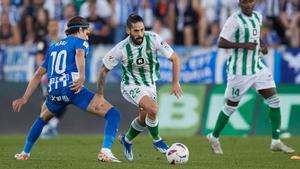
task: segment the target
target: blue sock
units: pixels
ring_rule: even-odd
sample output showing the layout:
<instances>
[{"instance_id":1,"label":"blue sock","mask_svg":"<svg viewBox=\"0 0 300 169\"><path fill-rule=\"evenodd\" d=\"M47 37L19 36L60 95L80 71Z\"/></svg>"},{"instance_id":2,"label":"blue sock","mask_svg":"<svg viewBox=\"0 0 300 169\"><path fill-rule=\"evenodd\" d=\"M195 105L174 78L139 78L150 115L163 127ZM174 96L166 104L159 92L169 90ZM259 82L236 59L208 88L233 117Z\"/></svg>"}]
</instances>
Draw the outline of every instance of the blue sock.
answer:
<instances>
[{"instance_id":1,"label":"blue sock","mask_svg":"<svg viewBox=\"0 0 300 169\"><path fill-rule=\"evenodd\" d=\"M106 148L111 149L111 147L115 138L117 132L119 127L120 119L120 113L116 108L112 107L106 114L105 116L106 122L104 132L104 139L103 143L102 148Z\"/></svg>"},{"instance_id":2,"label":"blue sock","mask_svg":"<svg viewBox=\"0 0 300 169\"><path fill-rule=\"evenodd\" d=\"M32 147L40 135L43 128L47 122L44 121L44 120L39 117L38 117L33 124L27 136L26 143L25 143L23 151L26 153L30 153L31 149L32 149Z\"/></svg>"}]
</instances>

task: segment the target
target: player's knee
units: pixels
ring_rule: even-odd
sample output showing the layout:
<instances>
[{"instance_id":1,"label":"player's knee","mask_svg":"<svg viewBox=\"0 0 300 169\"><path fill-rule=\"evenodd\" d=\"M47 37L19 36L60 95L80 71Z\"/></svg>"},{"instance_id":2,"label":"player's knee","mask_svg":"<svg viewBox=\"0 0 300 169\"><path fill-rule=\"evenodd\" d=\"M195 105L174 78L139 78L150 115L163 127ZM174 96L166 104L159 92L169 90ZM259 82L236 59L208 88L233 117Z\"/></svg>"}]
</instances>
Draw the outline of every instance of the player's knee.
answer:
<instances>
[{"instance_id":1,"label":"player's knee","mask_svg":"<svg viewBox=\"0 0 300 169\"><path fill-rule=\"evenodd\" d=\"M279 108L280 106L280 100L278 96L279 95L274 95L266 99L266 101L269 106L269 107L274 108Z\"/></svg>"},{"instance_id":2,"label":"player's knee","mask_svg":"<svg viewBox=\"0 0 300 169\"><path fill-rule=\"evenodd\" d=\"M47 122L51 120L52 117L54 117L54 115L50 113L46 112L42 112L40 115L40 117L43 121Z\"/></svg>"},{"instance_id":3,"label":"player's knee","mask_svg":"<svg viewBox=\"0 0 300 169\"><path fill-rule=\"evenodd\" d=\"M148 115L150 117L151 117L155 118L157 114L158 110L157 106L152 106L148 108L147 116Z\"/></svg>"},{"instance_id":4,"label":"player's knee","mask_svg":"<svg viewBox=\"0 0 300 169\"><path fill-rule=\"evenodd\" d=\"M230 117L237 109L237 106L230 106L226 104L224 105L222 111L223 109L224 114Z\"/></svg>"}]
</instances>

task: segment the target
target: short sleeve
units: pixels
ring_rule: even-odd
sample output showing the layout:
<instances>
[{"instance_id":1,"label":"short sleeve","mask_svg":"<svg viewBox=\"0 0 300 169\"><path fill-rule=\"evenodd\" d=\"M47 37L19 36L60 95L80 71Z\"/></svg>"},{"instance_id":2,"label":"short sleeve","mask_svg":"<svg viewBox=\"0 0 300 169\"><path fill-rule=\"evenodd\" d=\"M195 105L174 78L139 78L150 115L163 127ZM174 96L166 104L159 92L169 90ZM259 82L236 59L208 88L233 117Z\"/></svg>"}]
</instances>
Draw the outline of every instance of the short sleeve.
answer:
<instances>
[{"instance_id":1,"label":"short sleeve","mask_svg":"<svg viewBox=\"0 0 300 169\"><path fill-rule=\"evenodd\" d=\"M233 42L235 39L235 34L238 28L238 23L235 17L233 16L232 16L228 18L225 23L220 34L220 38L221 37L229 41Z\"/></svg>"},{"instance_id":2,"label":"short sleeve","mask_svg":"<svg viewBox=\"0 0 300 169\"><path fill-rule=\"evenodd\" d=\"M106 65L104 66L110 70L114 68L120 61L122 57L122 46L119 44L118 44L110 50L103 58L102 60L104 65Z\"/></svg>"},{"instance_id":3,"label":"short sleeve","mask_svg":"<svg viewBox=\"0 0 300 169\"><path fill-rule=\"evenodd\" d=\"M85 56L88 54L89 50L89 43L87 41L83 40L79 40L76 44L75 42L75 49L83 49L85 52Z\"/></svg>"},{"instance_id":4,"label":"short sleeve","mask_svg":"<svg viewBox=\"0 0 300 169\"><path fill-rule=\"evenodd\" d=\"M159 52L161 52L165 57L170 58L171 56L174 52L174 50L169 46L171 45L167 44L164 40L163 42L162 38L157 34L156 33L155 44Z\"/></svg>"}]
</instances>

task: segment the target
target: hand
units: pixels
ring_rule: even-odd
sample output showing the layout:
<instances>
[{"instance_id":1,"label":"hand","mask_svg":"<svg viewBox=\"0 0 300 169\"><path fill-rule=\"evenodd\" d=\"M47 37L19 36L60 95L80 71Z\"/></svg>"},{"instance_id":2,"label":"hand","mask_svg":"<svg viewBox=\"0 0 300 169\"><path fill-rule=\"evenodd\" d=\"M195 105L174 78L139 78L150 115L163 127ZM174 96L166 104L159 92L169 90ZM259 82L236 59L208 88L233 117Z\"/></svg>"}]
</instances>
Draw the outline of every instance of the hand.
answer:
<instances>
[{"instance_id":1,"label":"hand","mask_svg":"<svg viewBox=\"0 0 300 169\"><path fill-rule=\"evenodd\" d=\"M177 100L180 96L181 98L182 92L182 90L180 85L179 82L174 83L172 84L171 95L174 94L177 98Z\"/></svg>"},{"instance_id":2,"label":"hand","mask_svg":"<svg viewBox=\"0 0 300 169\"><path fill-rule=\"evenodd\" d=\"M265 55L268 54L268 48L265 46L261 46L260 48L260 52L263 52L261 53Z\"/></svg>"},{"instance_id":3,"label":"hand","mask_svg":"<svg viewBox=\"0 0 300 169\"><path fill-rule=\"evenodd\" d=\"M247 42L249 43L244 43L244 48L250 50L254 50L257 45L257 43L253 42Z\"/></svg>"},{"instance_id":4,"label":"hand","mask_svg":"<svg viewBox=\"0 0 300 169\"><path fill-rule=\"evenodd\" d=\"M81 87L82 88L85 81L85 78L80 77L75 81L73 81L71 85L70 84L71 90L75 91L75 94L79 93L81 91Z\"/></svg>"},{"instance_id":5,"label":"hand","mask_svg":"<svg viewBox=\"0 0 300 169\"><path fill-rule=\"evenodd\" d=\"M103 95L95 94L94 98L91 104L92 107L95 111L99 111L103 105L105 101L104 96Z\"/></svg>"},{"instance_id":6,"label":"hand","mask_svg":"<svg viewBox=\"0 0 300 169\"><path fill-rule=\"evenodd\" d=\"M22 98L17 99L13 101L12 105L14 113L15 112L20 112L21 109L23 105L24 105L28 102L27 101L26 99L22 97Z\"/></svg>"}]
</instances>

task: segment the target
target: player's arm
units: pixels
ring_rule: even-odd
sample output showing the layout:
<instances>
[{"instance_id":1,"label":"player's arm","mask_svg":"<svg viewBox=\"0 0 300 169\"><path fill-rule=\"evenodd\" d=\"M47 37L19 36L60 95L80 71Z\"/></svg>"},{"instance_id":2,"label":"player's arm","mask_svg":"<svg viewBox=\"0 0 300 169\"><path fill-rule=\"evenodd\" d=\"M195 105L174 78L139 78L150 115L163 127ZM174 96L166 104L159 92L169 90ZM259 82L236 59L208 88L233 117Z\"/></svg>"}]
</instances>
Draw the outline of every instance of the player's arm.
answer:
<instances>
[{"instance_id":1,"label":"player's arm","mask_svg":"<svg viewBox=\"0 0 300 169\"><path fill-rule=\"evenodd\" d=\"M94 110L96 111L102 107L104 103L104 92L105 80L107 75L109 71L109 69L103 64L101 68L100 69L97 81L97 90L94 98L92 103L90 104L92 104L92 108L96 109Z\"/></svg>"},{"instance_id":2,"label":"player's arm","mask_svg":"<svg viewBox=\"0 0 300 169\"><path fill-rule=\"evenodd\" d=\"M172 85L171 94L174 94L178 99L182 94L182 92L181 87L179 82L180 78L180 60L178 56L174 51L173 53L169 59L172 63Z\"/></svg>"},{"instance_id":3,"label":"player's arm","mask_svg":"<svg viewBox=\"0 0 300 169\"><path fill-rule=\"evenodd\" d=\"M14 113L15 112L19 112L24 104L26 104L29 99L34 91L38 86L41 80L43 75L46 73L46 69L40 66L34 74L33 78L30 81L24 94L21 98L14 100L12 104Z\"/></svg>"},{"instance_id":4,"label":"player's arm","mask_svg":"<svg viewBox=\"0 0 300 169\"><path fill-rule=\"evenodd\" d=\"M110 70L103 64L100 70L97 81L97 95L103 96L104 94L104 88L106 77L108 73Z\"/></svg>"},{"instance_id":5,"label":"player's arm","mask_svg":"<svg viewBox=\"0 0 300 169\"><path fill-rule=\"evenodd\" d=\"M180 78L180 59L178 56L168 44L162 40L160 36L156 34L154 34L156 37L156 41L155 41L157 49L172 62L172 85L171 94L174 94L178 99L182 94L182 90L179 82Z\"/></svg>"},{"instance_id":6,"label":"player's arm","mask_svg":"<svg viewBox=\"0 0 300 169\"><path fill-rule=\"evenodd\" d=\"M103 57L102 61L103 63L101 68L100 69L97 81L97 89L95 97L94 105L91 107L94 107L96 110L103 105L104 101L104 89L107 73L112 69L118 64L118 58L122 56L122 53L119 47L119 44L118 44L113 48Z\"/></svg>"},{"instance_id":7,"label":"player's arm","mask_svg":"<svg viewBox=\"0 0 300 169\"><path fill-rule=\"evenodd\" d=\"M81 88L82 88L85 81L85 53L84 49L79 48L77 49L76 50L76 57L75 55L77 70L78 68L79 78L77 80L72 82L71 89L75 91L75 94L80 92Z\"/></svg>"},{"instance_id":8,"label":"player's arm","mask_svg":"<svg viewBox=\"0 0 300 169\"><path fill-rule=\"evenodd\" d=\"M220 36L219 40L218 45L219 48L230 49L242 48L243 49L254 50L257 44L258 43L251 42L247 43L235 42L236 40L236 34L239 29L239 27L238 18L234 16L230 16L226 21L220 33Z\"/></svg>"},{"instance_id":9,"label":"player's arm","mask_svg":"<svg viewBox=\"0 0 300 169\"><path fill-rule=\"evenodd\" d=\"M264 55L268 54L268 49L266 44L260 39L260 50Z\"/></svg>"},{"instance_id":10,"label":"player's arm","mask_svg":"<svg viewBox=\"0 0 300 169\"><path fill-rule=\"evenodd\" d=\"M221 36L218 43L218 47L220 48L229 49L242 48L250 50L254 50L257 44L258 43L253 42L243 43L237 43L229 41L222 37Z\"/></svg>"}]
</instances>

